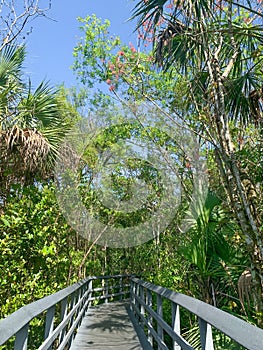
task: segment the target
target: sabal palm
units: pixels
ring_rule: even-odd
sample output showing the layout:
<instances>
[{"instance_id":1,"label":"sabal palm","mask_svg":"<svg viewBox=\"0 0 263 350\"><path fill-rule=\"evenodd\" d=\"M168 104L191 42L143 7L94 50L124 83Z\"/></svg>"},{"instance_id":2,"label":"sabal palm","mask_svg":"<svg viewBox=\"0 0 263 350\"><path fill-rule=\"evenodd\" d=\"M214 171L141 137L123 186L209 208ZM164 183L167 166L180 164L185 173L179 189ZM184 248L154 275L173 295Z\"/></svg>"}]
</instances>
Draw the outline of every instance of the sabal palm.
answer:
<instances>
[{"instance_id":1,"label":"sabal palm","mask_svg":"<svg viewBox=\"0 0 263 350\"><path fill-rule=\"evenodd\" d=\"M52 163L58 150L59 144L67 130L68 126L61 116L62 114L56 99L56 91L48 86L48 84L42 83L33 92L30 83L25 83L23 79L23 64L25 57L25 47L7 46L0 54L0 165L0 180L6 189L13 182L26 181L33 180L37 174L47 175L49 166Z\"/></svg>"}]
</instances>

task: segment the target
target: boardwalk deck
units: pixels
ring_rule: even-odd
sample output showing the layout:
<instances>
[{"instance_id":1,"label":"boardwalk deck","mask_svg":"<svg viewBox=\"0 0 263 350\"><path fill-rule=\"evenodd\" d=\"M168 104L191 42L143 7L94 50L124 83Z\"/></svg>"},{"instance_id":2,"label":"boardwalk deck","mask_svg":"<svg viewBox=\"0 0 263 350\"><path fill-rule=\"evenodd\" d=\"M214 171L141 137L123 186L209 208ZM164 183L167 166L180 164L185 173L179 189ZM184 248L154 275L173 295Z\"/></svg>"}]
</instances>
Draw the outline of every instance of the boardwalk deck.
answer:
<instances>
[{"instance_id":1,"label":"boardwalk deck","mask_svg":"<svg viewBox=\"0 0 263 350\"><path fill-rule=\"evenodd\" d=\"M104 304L90 308L85 316L74 340L70 349L71 350L103 349L130 350L138 350L143 348L140 344L139 339L129 315L129 302L116 302L114 303Z\"/></svg>"},{"instance_id":2,"label":"boardwalk deck","mask_svg":"<svg viewBox=\"0 0 263 350\"><path fill-rule=\"evenodd\" d=\"M68 345L75 331L77 333L70 350L106 349L127 350L152 350L157 347L164 348L170 348L172 342L174 348L190 348L188 342L180 334L181 329L187 325L180 325L181 320L179 309L185 309L199 320L200 328L199 336L201 344L206 348L214 349L212 328L225 335L226 342L224 348L229 348L230 344L236 347L238 343L243 349L256 350L263 349L263 329L254 326L241 319L196 299L127 275L117 275L113 276L92 276L78 282L58 292L26 305L0 321L0 346L6 344L11 338L15 336L15 349L21 350L26 349L29 335L31 336L30 342L37 342L41 349L50 349L54 347L61 349L69 349ZM31 330L30 325L31 321L42 317L45 324L45 330L41 339L39 333ZM105 300L105 296L110 303L91 308L87 312L86 305L96 300ZM171 304L171 314L166 311L162 317L163 302ZM126 302L113 302L118 298L130 297ZM83 321L78 329L79 320ZM231 344L228 339L232 339Z\"/></svg>"}]
</instances>

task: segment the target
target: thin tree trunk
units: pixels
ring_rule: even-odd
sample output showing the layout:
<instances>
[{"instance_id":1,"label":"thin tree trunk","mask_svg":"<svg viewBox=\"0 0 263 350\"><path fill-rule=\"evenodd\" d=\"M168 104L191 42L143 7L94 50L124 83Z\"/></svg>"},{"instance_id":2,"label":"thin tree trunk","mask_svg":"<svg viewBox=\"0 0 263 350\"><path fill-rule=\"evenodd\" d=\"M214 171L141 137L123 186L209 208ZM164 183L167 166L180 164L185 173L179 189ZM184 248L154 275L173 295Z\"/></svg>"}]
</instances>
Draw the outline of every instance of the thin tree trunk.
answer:
<instances>
[{"instance_id":1,"label":"thin tree trunk","mask_svg":"<svg viewBox=\"0 0 263 350\"><path fill-rule=\"evenodd\" d=\"M214 120L217 131L220 147L216 152L216 160L225 184L225 189L228 194L230 204L234 209L234 213L239 223L244 235L251 263L252 285L252 293L255 310L259 316L258 323L261 327L263 323L262 317L263 311L262 295L263 291L262 286L262 272L263 252L262 241L259 229L257 226L257 219L253 216L246 191L242 183L241 174L241 170L235 156L235 151L230 132L228 119L225 114L224 91L219 69L219 65L216 56L209 65L210 69L210 77L214 87L213 91L214 101Z\"/></svg>"}]
</instances>

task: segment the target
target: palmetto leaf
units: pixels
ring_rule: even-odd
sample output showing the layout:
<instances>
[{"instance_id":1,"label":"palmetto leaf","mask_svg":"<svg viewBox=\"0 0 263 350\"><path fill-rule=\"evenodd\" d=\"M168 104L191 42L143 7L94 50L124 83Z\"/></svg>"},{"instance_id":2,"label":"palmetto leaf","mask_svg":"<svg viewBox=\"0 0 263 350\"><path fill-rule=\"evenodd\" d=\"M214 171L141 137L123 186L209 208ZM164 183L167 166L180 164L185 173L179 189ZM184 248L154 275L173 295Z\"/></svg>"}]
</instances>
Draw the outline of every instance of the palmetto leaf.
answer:
<instances>
[{"instance_id":1,"label":"palmetto leaf","mask_svg":"<svg viewBox=\"0 0 263 350\"><path fill-rule=\"evenodd\" d=\"M29 91L26 97L22 99L19 105L19 112L21 120L24 124L24 127L33 128L37 128L49 144L51 152L54 152L54 157L57 152L60 144L68 129L68 125L66 123L61 117L61 112L56 99L56 91L49 86L48 83L42 82L34 92Z\"/></svg>"},{"instance_id":2,"label":"palmetto leaf","mask_svg":"<svg viewBox=\"0 0 263 350\"><path fill-rule=\"evenodd\" d=\"M262 112L259 99L263 97L259 95L263 85L263 80L260 85L260 81L257 75L252 72L248 72L248 73L234 79L229 80L225 82L226 94L226 106L230 113L230 115L235 121L239 121L245 125L252 122L257 124L262 116ZM257 98L253 100L253 91L254 93L258 92Z\"/></svg>"},{"instance_id":3,"label":"palmetto leaf","mask_svg":"<svg viewBox=\"0 0 263 350\"><path fill-rule=\"evenodd\" d=\"M176 63L180 67L181 65L181 70L186 70L186 68L190 63L194 57L195 53L196 46L194 42L189 40L187 33L176 33L169 27L162 31L159 35L158 43L156 47L156 61L166 69L170 67L172 63Z\"/></svg>"},{"instance_id":4,"label":"palmetto leaf","mask_svg":"<svg viewBox=\"0 0 263 350\"><path fill-rule=\"evenodd\" d=\"M188 65L192 65L193 57L197 55L196 48L199 52L200 41L198 38L198 32L202 33L202 29L199 24L205 12L206 16L210 15L212 20L215 14L213 11L213 1L209 0L193 1L181 1L179 0L175 2L171 13L167 14L165 10L165 6L169 1L159 1L154 0L145 2L142 1L138 3L134 10L133 18L135 17L139 17L139 26L143 24L147 20L148 29L152 29L158 34L155 36L156 48L156 61L167 69L172 64L176 62L178 66L183 65L184 71ZM195 21L191 20L194 16L198 19Z\"/></svg>"},{"instance_id":5,"label":"palmetto leaf","mask_svg":"<svg viewBox=\"0 0 263 350\"><path fill-rule=\"evenodd\" d=\"M142 1L139 1L137 5L135 6L132 17L131 18L139 17L138 27L140 26L147 20L151 22L156 25L158 22L163 13L163 8L167 0L150 0L146 2Z\"/></svg>"},{"instance_id":6,"label":"palmetto leaf","mask_svg":"<svg viewBox=\"0 0 263 350\"><path fill-rule=\"evenodd\" d=\"M50 125L50 123L54 122L54 118L58 118L58 110L56 101L55 97L57 92L49 86L48 83L42 82L33 93L30 86L26 96L21 100L18 106L18 110L22 120L23 119L26 126L38 126L45 127Z\"/></svg>"},{"instance_id":7,"label":"palmetto leaf","mask_svg":"<svg viewBox=\"0 0 263 350\"><path fill-rule=\"evenodd\" d=\"M180 250L188 260L198 268L199 273L203 276L208 276L222 274L222 267L220 263L221 260L227 261L230 254L230 249L228 244L224 237L227 230L231 230L224 219L224 213L218 209L221 202L215 194L209 191L205 197L200 197L200 200L196 199L191 204L189 209L186 214L189 225L186 234L189 238L189 241L182 246Z\"/></svg>"},{"instance_id":8,"label":"palmetto leaf","mask_svg":"<svg viewBox=\"0 0 263 350\"><path fill-rule=\"evenodd\" d=\"M23 89L23 85L21 81L21 73L22 65L25 55L25 47L6 46L0 53L0 130L4 128L4 124L9 121L7 121L9 114L14 115L15 111L14 112L15 107L14 106L18 97Z\"/></svg>"},{"instance_id":9,"label":"palmetto leaf","mask_svg":"<svg viewBox=\"0 0 263 350\"><path fill-rule=\"evenodd\" d=\"M48 83L42 82L33 92L30 81L27 85L22 79L22 66L25 55L24 47L20 48L6 46L2 53L0 53L0 163L0 173L12 174L13 182L17 175L17 181L23 177L32 178L37 174L49 173L52 165L56 156L61 142L65 134L68 130L68 125L65 121L57 97L57 91L50 87Z\"/></svg>"},{"instance_id":10,"label":"palmetto leaf","mask_svg":"<svg viewBox=\"0 0 263 350\"><path fill-rule=\"evenodd\" d=\"M0 53L0 86L4 86L7 82L7 80L13 79L17 80L20 78L21 74L22 65L25 58L25 48L24 46L18 47L14 46L10 45L12 46L5 46L5 47Z\"/></svg>"},{"instance_id":11,"label":"palmetto leaf","mask_svg":"<svg viewBox=\"0 0 263 350\"><path fill-rule=\"evenodd\" d=\"M200 20L204 13L208 14L213 16L214 12L214 7L215 1L211 0L180 0L174 1L171 12L167 13L166 6L170 4L170 1L166 0L151 0L145 1L143 0L138 2L133 11L132 19L133 18L139 17L138 26L142 25L146 19L153 22L154 25L158 24L159 20L164 16L174 19L180 17L186 26L189 22L184 20L186 17L190 18L193 14L199 18Z\"/></svg>"}]
</instances>

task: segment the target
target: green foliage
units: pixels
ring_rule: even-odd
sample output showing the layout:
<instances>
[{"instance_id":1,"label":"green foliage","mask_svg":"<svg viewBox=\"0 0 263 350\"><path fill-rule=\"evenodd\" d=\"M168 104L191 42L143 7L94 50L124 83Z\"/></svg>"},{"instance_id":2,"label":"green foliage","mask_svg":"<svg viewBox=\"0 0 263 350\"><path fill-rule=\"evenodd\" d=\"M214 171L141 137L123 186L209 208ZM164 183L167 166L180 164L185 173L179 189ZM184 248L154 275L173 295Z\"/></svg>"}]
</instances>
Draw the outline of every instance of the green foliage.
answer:
<instances>
[{"instance_id":1,"label":"green foliage","mask_svg":"<svg viewBox=\"0 0 263 350\"><path fill-rule=\"evenodd\" d=\"M94 60L87 54L87 50L93 45L98 45L102 51L100 30L102 22L89 18L81 29L85 33L89 34L76 47L77 52L75 69L77 73L92 80L91 71L96 71L94 82L106 82L109 86L109 90L124 99L128 99L138 102L145 100L153 101L154 105L158 105L167 119L176 121L180 118L198 133L206 138L206 131L214 133L210 127L212 118L203 108L207 103L205 91L209 91L209 75L203 64L203 54L197 54L203 48L197 42L192 46L191 35L172 36L171 46L163 42L163 49L166 55L164 61L160 63L162 69L167 59L167 70L158 69L155 64L156 52L142 52L135 49L133 45L127 46L122 44L118 41L116 46L100 52L103 57L103 61ZM218 305L238 313L238 307L235 301L237 297L236 283L239 275L248 262L242 254L243 245L238 254L239 240L235 240L240 234L239 230L232 221L232 214L228 211L222 211L220 200L213 198L211 192L206 202L201 205L199 214L195 216L195 222L190 230L184 235L178 233L178 224L184 216L187 205L192 188L191 178L186 171L187 160L182 158L179 167L186 192L183 196L183 201L180 212L169 229L172 231L162 235L158 243L151 242L146 244L147 249L142 250L138 247L133 249L134 259L130 257L130 263L137 272L136 258L139 262L144 261L145 268L142 272L145 278L159 284L189 292L209 302L213 302L212 297L211 285L214 286ZM165 1L150 1L138 3L136 10L136 15L144 15L150 8L152 14L147 19L147 24L141 21L145 31L145 36L149 34L151 28L158 30L158 22L162 14L169 14L170 10L164 10ZM204 155L209 157L209 170L211 187L215 189L225 203L226 198L222 193L222 183L219 178L218 169L214 161L214 151L212 147L204 145ZM148 130L151 139L158 143L169 144L169 140L162 140L164 135L158 135L158 130ZM219 22L210 20L208 15L207 20L209 29L207 35L212 35L218 28ZM216 14L203 0L200 11L207 9L213 19L220 15L220 11ZM227 61L232 49L229 45L222 53L221 61ZM225 38L229 43L229 38L226 32L226 17L221 12ZM235 16L235 26L242 25L245 29L245 24L241 21L242 17ZM102 135L108 139L114 141L114 130L110 129L109 135ZM194 67L191 62L198 68L205 68L197 73L189 69ZM173 150L171 145L170 151L177 155L179 150L175 145ZM107 42L110 37L108 28L104 33ZM130 184L121 181L121 190ZM189 74L185 75L179 75L185 68ZM190 1L181 5L191 8ZM236 38L240 44L241 40L236 29ZM124 134L122 129L116 128L117 133ZM250 41L244 29L244 39ZM97 33L90 43L91 33ZM213 41L214 46L218 39L215 34ZM160 33L165 23L161 22ZM198 12L198 6L191 10ZM179 60L180 65L175 62L175 58ZM105 145L109 146L110 142L105 141ZM143 137L142 129L139 137ZM178 6L174 11L180 11ZM198 26L198 21L192 24ZM183 44L188 40L188 46ZM199 281L197 285L196 281L199 275ZM188 67L182 65L187 62ZM193 40L199 41L194 36ZM96 157L96 152L91 154ZM149 255L144 251L149 250ZM169 40L169 32L166 39ZM123 258L124 264L127 258Z\"/></svg>"},{"instance_id":2,"label":"green foliage","mask_svg":"<svg viewBox=\"0 0 263 350\"><path fill-rule=\"evenodd\" d=\"M77 276L69 276L71 253L74 248L72 245L73 239L71 230L60 213L57 206L53 189L49 186L45 185L38 189L32 186L21 189L19 185L15 185L13 189L12 193L5 208L5 213L0 216L0 247L1 253L0 262L0 266L2 273L0 278L1 292L1 318L22 306L65 287L69 278L75 281Z\"/></svg>"},{"instance_id":3,"label":"green foliage","mask_svg":"<svg viewBox=\"0 0 263 350\"><path fill-rule=\"evenodd\" d=\"M73 68L78 74L82 83L86 84L89 87L93 87L95 83L103 81L105 77L105 69L106 61L113 54L110 52L119 47L120 43L119 37L110 37L108 31L110 23L108 20L103 21L94 15L83 18L78 18L79 22L82 24L80 28L84 33L85 37L81 39L74 51L74 56L76 59ZM85 67L85 72L83 69Z\"/></svg>"},{"instance_id":4,"label":"green foliage","mask_svg":"<svg viewBox=\"0 0 263 350\"><path fill-rule=\"evenodd\" d=\"M194 279L200 287L200 298L208 303L212 303L212 293L217 293L217 291L211 291L211 287L214 283L219 285L221 279L226 280L227 276L225 266L231 264L232 260L235 255L235 251L230 246L231 237L233 237L235 227L228 223L228 219L220 206L221 202L214 193L208 192L206 197L199 196L199 200L192 202L189 209L186 214L186 219L188 223L188 227L187 234L179 249L189 263L190 271L195 277Z\"/></svg>"},{"instance_id":5,"label":"green foliage","mask_svg":"<svg viewBox=\"0 0 263 350\"><path fill-rule=\"evenodd\" d=\"M154 53L150 51L141 51L136 49L132 43L125 45L121 43L119 37L112 37L109 32L110 26L110 22L106 20L105 23L94 15L78 19L83 24L80 29L84 36L74 49L75 62L73 68L83 84L87 87L103 87L103 83L107 84L111 92L121 93L122 98L131 99L138 102L145 99L145 95L156 101L159 101L162 107L183 108L187 103L185 97L185 93L187 88L186 81L182 78L175 71L168 73L155 69Z\"/></svg>"},{"instance_id":6,"label":"green foliage","mask_svg":"<svg viewBox=\"0 0 263 350\"><path fill-rule=\"evenodd\" d=\"M191 204L187 214L190 225L188 231L182 233L179 229L179 223L183 221L193 184L193 176L184 153L179 144L165 133L161 127L164 119L159 118L155 128L144 128L137 122L130 123L128 115L123 115L111 98L97 90L91 98L88 90L106 82L111 92L133 101L152 100L163 109L165 116L177 121L180 116L201 136L206 136L207 127L212 119L206 108L210 81L206 69L197 70L186 76L179 75L178 65L172 65L177 59L182 66L188 62L188 71L198 59L196 68L203 68L201 48L197 41L191 46L186 35L175 36L163 52L167 71L156 68L152 52L140 52L132 45L122 45L119 38L109 35L109 21L102 21L94 15L79 19L84 36L74 50L75 63L73 68L85 86L82 90L73 89L69 91L62 86L55 95L44 83L33 93L30 86L25 95L20 84L23 49L7 52L0 63L1 104L1 117L11 95L15 95L12 106L16 106L17 118L23 127L38 127L55 152L68 127L85 114L92 123L92 110L102 115L109 124L122 120L120 124L104 128L87 147L83 155L83 163L90 165L79 171L82 182L78 190L87 208L93 207L102 222L108 223L112 215L119 227L131 227L147 219L162 198L162 184L157 170L148 163L139 159L129 160L124 171L123 164L117 163L111 174L110 195L123 202L131 199L136 176L150 186L153 194L147 197L147 205L131 215L107 208L101 201L101 193L95 190L91 182L94 169L98 170L103 153L108 149L113 149L117 139L122 146L124 139L150 140L164 147L176 158L184 190L182 203L175 218L166 231L158 234L156 238L142 246L116 249L97 246L83 239L69 227L58 208L52 183L36 177L28 184L18 180L11 182L8 190L2 190L5 206L0 218L0 267L3 272L0 278L1 318L23 305L56 291L86 275L134 273L149 281L202 299L234 313L241 313L236 288L238 278L248 263L239 228L233 223L231 211L223 208L227 197L221 194L223 185L218 178L218 170L214 161L214 147L203 145L204 154L209 160L210 187L222 196L220 201L214 193ZM233 116L237 113L244 116L248 103L246 89L259 86L251 73L238 78L238 70L245 71L244 66L234 69L225 85L229 92L226 106ZM246 170L244 177L250 173L256 185L262 177L261 150L251 141L257 130L250 128L251 140L239 148L239 131L234 122L230 129L237 147L237 159ZM239 15L234 15L234 35L239 47L243 42L249 48L258 79L261 71L257 68L260 63L257 28L244 24ZM227 28L226 17L222 16L222 29L227 45L222 52L221 60L225 65L233 50L230 38L225 32ZM148 1L145 6L153 11L151 17L156 25L166 1ZM208 21L209 35L215 35L213 46L220 35L219 22ZM190 328L189 337L195 334L194 322L186 313L183 317L186 327ZM8 128L9 119L3 116L1 129ZM137 15L143 14L145 9L142 4L137 6ZM212 12L205 1L201 1L200 7ZM227 343L218 336L218 349ZM189 27L201 34L198 24L194 22L195 27ZM61 118L57 120L55 110L58 106ZM149 108L147 112L150 118L156 118ZM236 102L242 102L242 114ZM239 63L243 64L244 56L239 56ZM194 92L196 105L190 98ZM213 19L221 14L212 14ZM170 312L168 305L164 312Z\"/></svg>"}]
</instances>

